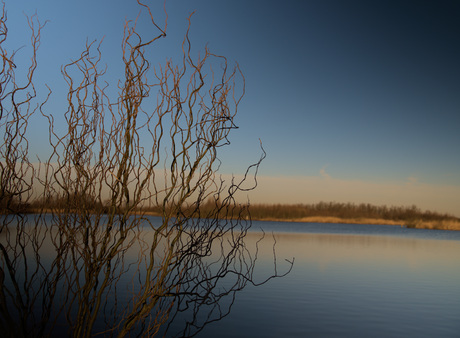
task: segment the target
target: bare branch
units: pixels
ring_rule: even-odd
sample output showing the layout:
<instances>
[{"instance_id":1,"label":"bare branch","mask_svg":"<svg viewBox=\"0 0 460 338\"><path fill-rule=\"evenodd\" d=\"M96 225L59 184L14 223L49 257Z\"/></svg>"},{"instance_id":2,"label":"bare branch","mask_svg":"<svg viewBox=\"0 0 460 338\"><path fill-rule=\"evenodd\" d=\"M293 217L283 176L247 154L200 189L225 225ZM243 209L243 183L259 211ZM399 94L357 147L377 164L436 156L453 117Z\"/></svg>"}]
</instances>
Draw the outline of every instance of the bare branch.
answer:
<instances>
[{"instance_id":1,"label":"bare branch","mask_svg":"<svg viewBox=\"0 0 460 338\"><path fill-rule=\"evenodd\" d=\"M46 98L38 103L34 80L43 25L34 14L28 21L31 32L32 57L24 83L20 85L15 76L14 52L8 52L2 47L7 38L6 14L4 7L0 19L0 50L2 70L0 77L0 117L3 139L0 151L1 186L0 263L0 330L12 336L40 336L57 334L84 337L101 334L110 336L172 334L194 336L210 323L223 318L230 312L236 293L249 284L258 285L279 276L274 252L274 274L261 281L255 281L254 274L259 242L251 249L245 240L252 223L247 204L237 204L237 194L256 188L258 168L266 155L261 143L262 158L248 168L243 178L226 181L220 175L219 148L230 144L229 135L236 127L234 119L245 90L245 79L238 65L230 66L226 57L211 53L206 46L202 55L193 56L190 36L191 18L182 44L181 60L176 65L172 59L154 69L146 56L146 50L166 34L168 15L163 26L157 24L149 6L138 0L141 10L145 11L156 32L145 38L136 29L136 22L126 21L121 45L124 74L117 84L118 93L113 97L104 76L108 70L104 64L100 41L87 41L81 54L60 69L68 87L66 111L52 115L45 111L52 92L48 86ZM49 142L51 155L44 161L34 165L29 161L27 128L31 117L38 109L49 124ZM56 127L59 116L64 116L66 130ZM184 326L177 332L174 323L184 317ZM146 210L157 210L159 217L147 216ZM288 272L294 263L289 261Z\"/></svg>"}]
</instances>

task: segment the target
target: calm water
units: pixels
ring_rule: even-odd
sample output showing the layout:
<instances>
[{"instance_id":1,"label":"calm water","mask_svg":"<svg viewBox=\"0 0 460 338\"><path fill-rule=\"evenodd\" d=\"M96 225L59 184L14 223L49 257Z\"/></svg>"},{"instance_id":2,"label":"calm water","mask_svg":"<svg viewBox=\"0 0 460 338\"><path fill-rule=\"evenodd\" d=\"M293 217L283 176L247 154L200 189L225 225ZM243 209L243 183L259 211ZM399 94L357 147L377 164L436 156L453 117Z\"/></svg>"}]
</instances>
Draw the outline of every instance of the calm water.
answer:
<instances>
[{"instance_id":1,"label":"calm water","mask_svg":"<svg viewBox=\"0 0 460 338\"><path fill-rule=\"evenodd\" d=\"M210 325L199 337L409 337L460 337L460 232L408 229L395 226L369 225L321 224L267 222L254 222L253 231L263 228L266 233L273 232L276 242L278 268L279 272L288 265L283 263L284 258L295 258L295 267L287 277L274 280L260 287L250 287L239 293L230 315L222 321ZM264 253L259 264L260 276L271 273L273 265L272 240L267 236L261 249ZM254 232L248 235L248 241L256 241L261 234Z\"/></svg>"},{"instance_id":2,"label":"calm water","mask_svg":"<svg viewBox=\"0 0 460 338\"><path fill-rule=\"evenodd\" d=\"M238 294L230 315L218 322L209 324L197 337L460 337L460 232L401 228L397 226L264 222L254 222L252 229L246 236L247 247L254 247L265 231L265 239L259 243L259 254L255 274L255 282L261 281L274 272L273 244L276 240L276 260L278 273L283 273L290 266L285 260L295 258L294 268L288 276L272 280L263 286L255 287L249 286ZM45 247L43 254L44 261L48 253Z\"/></svg>"}]
</instances>

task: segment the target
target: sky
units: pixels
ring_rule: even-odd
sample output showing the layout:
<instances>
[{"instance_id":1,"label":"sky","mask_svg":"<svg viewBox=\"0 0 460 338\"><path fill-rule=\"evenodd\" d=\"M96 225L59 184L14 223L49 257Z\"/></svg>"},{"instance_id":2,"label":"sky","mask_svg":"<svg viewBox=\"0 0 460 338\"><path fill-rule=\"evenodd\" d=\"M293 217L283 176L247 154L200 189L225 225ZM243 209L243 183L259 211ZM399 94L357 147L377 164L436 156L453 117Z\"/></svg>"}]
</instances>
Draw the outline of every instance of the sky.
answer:
<instances>
[{"instance_id":1,"label":"sky","mask_svg":"<svg viewBox=\"0 0 460 338\"><path fill-rule=\"evenodd\" d=\"M401 205L416 205L421 208L460 216L460 61L460 1L354 1L332 0L299 1L195 0L166 0L165 5L168 16L167 37L154 46L153 61L159 63L170 57L179 57L180 47L187 24L186 18L193 12L191 34L194 51L199 52L206 44L211 51L238 63L245 77L245 94L235 121L239 128L230 135L231 145L221 151L222 173L239 175L261 156L259 138L267 154L259 170L258 188L248 196L253 203L313 203L324 201ZM60 66L79 55L86 41L104 38L102 49L109 70L109 78L119 71L120 44L125 18L134 19L140 10L133 0L87 0L73 1L51 0L6 0L11 46L25 46L29 37L24 13L31 15L36 11L42 21L49 20L44 31L39 53L39 69L36 77L53 88L54 98L47 107L60 111L65 99L65 85L60 72ZM43 131L47 129L45 121L37 121L32 151L40 154L46 141ZM160 24L164 22L163 1L151 1L153 13ZM138 23L141 33L151 34L152 29L142 15ZM20 52L27 57L27 47Z\"/></svg>"}]
</instances>

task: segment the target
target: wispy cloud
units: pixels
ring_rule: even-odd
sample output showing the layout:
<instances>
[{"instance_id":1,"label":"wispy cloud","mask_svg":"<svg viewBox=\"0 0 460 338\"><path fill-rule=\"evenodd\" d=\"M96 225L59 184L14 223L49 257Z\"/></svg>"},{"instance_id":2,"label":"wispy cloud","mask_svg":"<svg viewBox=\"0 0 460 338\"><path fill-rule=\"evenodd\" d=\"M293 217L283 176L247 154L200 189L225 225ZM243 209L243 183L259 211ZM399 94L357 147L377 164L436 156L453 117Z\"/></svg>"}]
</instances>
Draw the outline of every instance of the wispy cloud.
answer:
<instances>
[{"instance_id":1,"label":"wispy cloud","mask_svg":"<svg viewBox=\"0 0 460 338\"><path fill-rule=\"evenodd\" d=\"M408 180L407 184L409 185L413 185L418 183L418 178L414 177L408 177L407 182Z\"/></svg>"},{"instance_id":2,"label":"wispy cloud","mask_svg":"<svg viewBox=\"0 0 460 338\"><path fill-rule=\"evenodd\" d=\"M320 173L321 177L323 177L325 179L329 179L331 178L329 174L326 173L326 168L329 166L327 165L326 165L320 169Z\"/></svg>"}]
</instances>

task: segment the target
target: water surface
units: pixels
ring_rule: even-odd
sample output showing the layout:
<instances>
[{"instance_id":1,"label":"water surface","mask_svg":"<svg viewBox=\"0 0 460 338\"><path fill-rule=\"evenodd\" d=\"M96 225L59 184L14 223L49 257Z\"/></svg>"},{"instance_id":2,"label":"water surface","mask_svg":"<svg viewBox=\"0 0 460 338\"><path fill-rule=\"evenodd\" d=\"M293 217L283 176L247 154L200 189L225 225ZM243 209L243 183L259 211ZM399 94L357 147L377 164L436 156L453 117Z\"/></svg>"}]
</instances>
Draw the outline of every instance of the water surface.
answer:
<instances>
[{"instance_id":1,"label":"water surface","mask_svg":"<svg viewBox=\"0 0 460 338\"><path fill-rule=\"evenodd\" d=\"M436 230L408 229L397 226L266 222L254 222L253 232L248 235L248 242L255 242L261 234L256 231L262 229L266 232L265 244L260 247L261 259L258 272L260 277L271 272L273 267L272 234L276 240L278 271L286 267L282 259L295 257L295 266L291 273L284 278L273 280L261 287L249 287L239 294L230 315L222 321L209 326L199 337L307 337L460 337L460 232Z\"/></svg>"},{"instance_id":2,"label":"water surface","mask_svg":"<svg viewBox=\"0 0 460 338\"><path fill-rule=\"evenodd\" d=\"M460 337L460 231L409 229L397 226L373 225L266 222L254 222L245 239L248 250L258 249L257 263L254 275L255 282L260 282L276 272L283 274L290 266L284 259L295 260L294 266L290 274L257 287L250 286L238 293L231 312L227 317L206 327L197 337ZM43 245L40 252L41 264L50 264L57 253L52 245ZM126 262L138 260L139 249L135 246L125 253ZM127 273L120 280L119 290L127 290L133 274ZM146 242L153 233L146 224L143 238ZM105 322L96 323L96 329L104 329ZM180 332L181 327L172 327L171 333ZM151 217L152 224L161 220ZM60 332L67 333L65 324ZM131 297L126 291L124 296Z\"/></svg>"}]
</instances>

